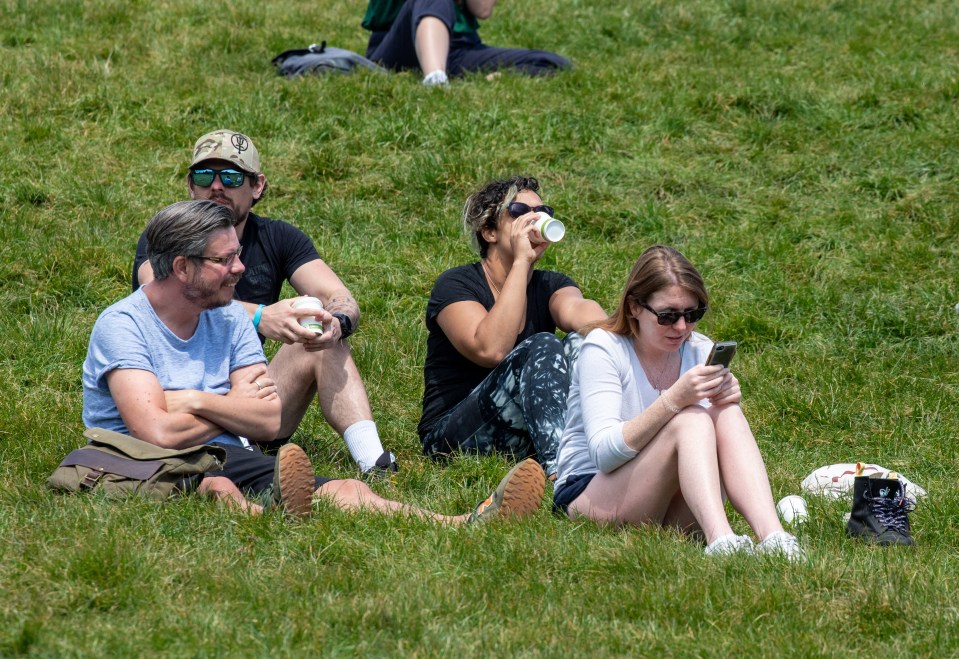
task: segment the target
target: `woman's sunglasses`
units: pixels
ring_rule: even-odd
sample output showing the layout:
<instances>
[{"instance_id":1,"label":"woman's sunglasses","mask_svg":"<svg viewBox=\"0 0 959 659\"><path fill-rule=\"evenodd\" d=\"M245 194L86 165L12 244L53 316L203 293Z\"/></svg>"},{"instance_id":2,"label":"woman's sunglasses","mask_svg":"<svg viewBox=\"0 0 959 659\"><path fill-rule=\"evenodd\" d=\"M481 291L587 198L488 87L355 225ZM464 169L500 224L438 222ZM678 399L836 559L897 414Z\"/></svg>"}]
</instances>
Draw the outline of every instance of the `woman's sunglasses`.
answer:
<instances>
[{"instance_id":1,"label":"woman's sunglasses","mask_svg":"<svg viewBox=\"0 0 959 659\"><path fill-rule=\"evenodd\" d=\"M554 211L553 207L546 205L541 205L533 207L521 202L514 201L509 204L507 208L509 215L515 219L530 212L544 212L551 217L554 215Z\"/></svg>"},{"instance_id":2,"label":"woman's sunglasses","mask_svg":"<svg viewBox=\"0 0 959 659\"><path fill-rule=\"evenodd\" d=\"M640 302L639 305L656 316L659 325L670 326L676 323L682 317L688 325L698 322L705 314L708 308L707 306L683 311L664 311L660 312L653 309L646 303Z\"/></svg>"},{"instance_id":3,"label":"woman's sunglasses","mask_svg":"<svg viewBox=\"0 0 959 659\"><path fill-rule=\"evenodd\" d=\"M252 176L252 175L233 169L224 169L220 170L210 169L191 169L189 176L192 183L197 186L205 188L211 186L216 176L219 175L222 185L227 188L236 188L242 186L246 176Z\"/></svg>"}]
</instances>

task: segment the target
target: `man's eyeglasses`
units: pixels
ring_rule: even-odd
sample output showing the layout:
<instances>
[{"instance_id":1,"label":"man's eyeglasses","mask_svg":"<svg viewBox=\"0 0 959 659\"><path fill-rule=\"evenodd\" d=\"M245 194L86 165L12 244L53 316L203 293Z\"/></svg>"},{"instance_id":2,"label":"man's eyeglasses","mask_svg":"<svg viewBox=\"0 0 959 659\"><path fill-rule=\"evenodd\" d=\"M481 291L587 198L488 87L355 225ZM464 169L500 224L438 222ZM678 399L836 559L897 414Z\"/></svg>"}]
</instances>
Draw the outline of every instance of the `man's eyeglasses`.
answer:
<instances>
[{"instance_id":1,"label":"man's eyeglasses","mask_svg":"<svg viewBox=\"0 0 959 659\"><path fill-rule=\"evenodd\" d=\"M659 325L668 326L675 324L682 317L688 325L698 322L705 314L708 308L706 306L698 308L681 311L664 311L660 312L653 309L647 304L640 302L639 305L655 315Z\"/></svg>"},{"instance_id":2,"label":"man's eyeglasses","mask_svg":"<svg viewBox=\"0 0 959 659\"><path fill-rule=\"evenodd\" d=\"M191 182L200 187L208 187L212 185L215 178L218 175L223 186L229 188L235 188L239 187L243 184L245 177L253 175L233 169L226 169L218 170L206 168L204 169L191 169L189 175Z\"/></svg>"},{"instance_id":3,"label":"man's eyeglasses","mask_svg":"<svg viewBox=\"0 0 959 659\"><path fill-rule=\"evenodd\" d=\"M509 204L507 208L509 215L515 219L532 211L535 212L544 212L552 217L554 215L554 211L553 207L546 205L541 205L533 207L521 202L514 201Z\"/></svg>"},{"instance_id":4,"label":"man's eyeglasses","mask_svg":"<svg viewBox=\"0 0 959 659\"><path fill-rule=\"evenodd\" d=\"M227 267L231 267L242 252L242 245L239 249L227 256L222 257L216 256L204 256L204 255L193 257L198 260L203 260L218 265L223 265Z\"/></svg>"}]
</instances>

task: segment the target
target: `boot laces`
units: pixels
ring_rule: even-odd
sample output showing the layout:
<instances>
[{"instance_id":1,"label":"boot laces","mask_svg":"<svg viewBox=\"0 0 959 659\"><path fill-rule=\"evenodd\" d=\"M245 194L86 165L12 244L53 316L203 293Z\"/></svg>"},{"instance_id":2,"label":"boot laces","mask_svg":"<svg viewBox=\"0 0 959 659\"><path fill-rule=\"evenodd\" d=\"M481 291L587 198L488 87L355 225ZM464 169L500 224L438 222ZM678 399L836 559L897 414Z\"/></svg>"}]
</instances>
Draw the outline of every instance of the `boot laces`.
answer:
<instances>
[{"instance_id":1,"label":"boot laces","mask_svg":"<svg viewBox=\"0 0 959 659\"><path fill-rule=\"evenodd\" d=\"M909 534L907 513L915 510L915 500L902 495L894 498L872 497L867 495L870 507L874 516L884 526L895 530L903 534Z\"/></svg>"}]
</instances>

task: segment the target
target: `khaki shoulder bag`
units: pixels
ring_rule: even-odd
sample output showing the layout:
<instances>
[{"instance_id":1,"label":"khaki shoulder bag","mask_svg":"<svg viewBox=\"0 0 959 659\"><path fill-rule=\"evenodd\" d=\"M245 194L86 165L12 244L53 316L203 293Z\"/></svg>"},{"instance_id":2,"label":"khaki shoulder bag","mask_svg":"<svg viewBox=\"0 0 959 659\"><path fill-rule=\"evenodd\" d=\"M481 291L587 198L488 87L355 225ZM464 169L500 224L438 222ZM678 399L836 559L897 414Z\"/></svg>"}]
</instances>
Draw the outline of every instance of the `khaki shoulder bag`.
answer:
<instances>
[{"instance_id":1,"label":"khaki shoulder bag","mask_svg":"<svg viewBox=\"0 0 959 659\"><path fill-rule=\"evenodd\" d=\"M186 493L195 490L205 472L221 469L226 459L226 451L219 446L202 445L184 449L165 449L127 435L99 428L88 428L83 434L91 441L88 445L73 451L64 459L47 481L48 487L61 492L101 491L107 496L124 496L133 495L162 500L176 494Z\"/></svg>"}]
</instances>

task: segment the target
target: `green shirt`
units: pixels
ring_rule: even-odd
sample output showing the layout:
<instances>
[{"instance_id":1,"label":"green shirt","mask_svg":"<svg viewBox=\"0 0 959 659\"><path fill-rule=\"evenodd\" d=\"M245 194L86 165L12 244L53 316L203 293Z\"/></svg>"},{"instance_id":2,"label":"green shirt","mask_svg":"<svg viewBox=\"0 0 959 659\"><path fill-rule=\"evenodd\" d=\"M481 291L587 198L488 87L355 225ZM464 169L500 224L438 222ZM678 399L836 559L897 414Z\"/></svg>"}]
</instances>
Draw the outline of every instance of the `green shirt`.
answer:
<instances>
[{"instance_id":1,"label":"green shirt","mask_svg":"<svg viewBox=\"0 0 959 659\"><path fill-rule=\"evenodd\" d=\"M389 29L406 0L370 0L362 25L366 29L372 31L385 31ZM455 4L456 17L453 29L453 34L464 34L475 33L479 28L479 22L458 0Z\"/></svg>"}]
</instances>

